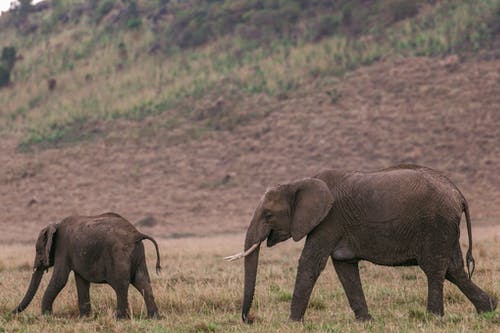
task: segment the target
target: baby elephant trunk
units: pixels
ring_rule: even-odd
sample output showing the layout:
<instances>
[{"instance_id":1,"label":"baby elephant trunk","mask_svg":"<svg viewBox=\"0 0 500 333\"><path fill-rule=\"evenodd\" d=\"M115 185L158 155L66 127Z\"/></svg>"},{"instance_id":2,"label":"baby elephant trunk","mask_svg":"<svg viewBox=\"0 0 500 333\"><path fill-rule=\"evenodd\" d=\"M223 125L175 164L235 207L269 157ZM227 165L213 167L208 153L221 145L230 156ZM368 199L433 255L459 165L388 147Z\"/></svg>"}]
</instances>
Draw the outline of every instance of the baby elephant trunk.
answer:
<instances>
[{"instance_id":1,"label":"baby elephant trunk","mask_svg":"<svg viewBox=\"0 0 500 333\"><path fill-rule=\"evenodd\" d=\"M24 297L20 303L13 312L14 313L19 313L26 309L27 306L29 305L37 291L43 275L43 269L41 268L37 268L33 273L31 279L29 287Z\"/></svg>"}]
</instances>

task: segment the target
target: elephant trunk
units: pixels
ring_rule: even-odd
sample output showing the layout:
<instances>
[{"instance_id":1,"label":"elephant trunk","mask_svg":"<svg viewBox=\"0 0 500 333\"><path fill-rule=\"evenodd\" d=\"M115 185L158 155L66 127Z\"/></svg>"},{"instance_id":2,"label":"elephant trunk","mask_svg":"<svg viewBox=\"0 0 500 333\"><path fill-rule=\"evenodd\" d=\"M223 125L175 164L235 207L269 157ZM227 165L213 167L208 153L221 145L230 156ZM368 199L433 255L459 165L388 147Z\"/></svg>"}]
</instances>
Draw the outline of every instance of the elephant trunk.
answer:
<instances>
[{"instance_id":1,"label":"elephant trunk","mask_svg":"<svg viewBox=\"0 0 500 333\"><path fill-rule=\"evenodd\" d=\"M255 288L257 271L258 263L260 248L260 244L252 253L245 257L244 268L245 273L244 284L244 293L242 305L242 320L246 323L251 324L253 320L249 315L249 313L253 300Z\"/></svg>"},{"instance_id":2,"label":"elephant trunk","mask_svg":"<svg viewBox=\"0 0 500 333\"><path fill-rule=\"evenodd\" d=\"M258 263L261 242L267 238L271 231L270 225L265 225L260 218L261 212L259 207L256 211L248 229L246 234L245 245L245 251L247 254L244 260L244 271L245 276L244 281L244 295L242 305L242 321L249 324L254 320L248 315L252 304L255 288Z\"/></svg>"},{"instance_id":3,"label":"elephant trunk","mask_svg":"<svg viewBox=\"0 0 500 333\"><path fill-rule=\"evenodd\" d=\"M24 297L20 303L13 312L14 313L19 313L26 309L27 306L29 305L33 298L36 293L42 278L43 274L44 273L43 268L36 268L32 275L29 287Z\"/></svg>"}]
</instances>

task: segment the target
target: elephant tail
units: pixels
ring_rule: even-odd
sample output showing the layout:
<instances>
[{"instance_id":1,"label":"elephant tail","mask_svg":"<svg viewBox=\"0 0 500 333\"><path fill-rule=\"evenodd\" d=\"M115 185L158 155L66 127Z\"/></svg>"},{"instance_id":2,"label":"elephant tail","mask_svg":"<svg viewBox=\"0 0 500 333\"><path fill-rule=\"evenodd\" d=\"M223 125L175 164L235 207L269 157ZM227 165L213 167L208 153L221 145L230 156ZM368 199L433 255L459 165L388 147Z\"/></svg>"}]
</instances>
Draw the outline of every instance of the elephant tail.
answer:
<instances>
[{"instance_id":1,"label":"elephant tail","mask_svg":"<svg viewBox=\"0 0 500 333\"><path fill-rule=\"evenodd\" d=\"M141 233L141 238L138 240L140 241L144 239L150 240L154 245L155 247L157 257L156 268L156 273L159 274L160 274L161 270L160 257L159 248L157 243L154 238L151 237Z\"/></svg>"},{"instance_id":2,"label":"elephant tail","mask_svg":"<svg viewBox=\"0 0 500 333\"><path fill-rule=\"evenodd\" d=\"M466 262L468 274L469 279L471 279L475 269L475 261L472 255L472 237L471 226L471 222L468 205L466 201L464 201L463 204L463 210L465 214L469 243L468 252L467 250L466 258Z\"/></svg>"}]
</instances>

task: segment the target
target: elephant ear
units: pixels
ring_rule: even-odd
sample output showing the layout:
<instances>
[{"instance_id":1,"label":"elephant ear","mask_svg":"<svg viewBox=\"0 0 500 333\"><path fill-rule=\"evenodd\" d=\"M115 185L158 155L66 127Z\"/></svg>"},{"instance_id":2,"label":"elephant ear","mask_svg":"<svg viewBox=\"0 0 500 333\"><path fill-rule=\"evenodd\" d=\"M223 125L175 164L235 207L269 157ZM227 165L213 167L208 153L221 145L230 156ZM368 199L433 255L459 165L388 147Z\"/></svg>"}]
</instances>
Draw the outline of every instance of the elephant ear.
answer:
<instances>
[{"instance_id":1,"label":"elephant ear","mask_svg":"<svg viewBox=\"0 0 500 333\"><path fill-rule=\"evenodd\" d=\"M294 241L298 241L306 235L324 219L329 212L332 206L334 200L333 196L325 182L321 180L312 178L306 178L296 182L294 199L292 205L292 211L291 234Z\"/></svg>"},{"instance_id":2,"label":"elephant ear","mask_svg":"<svg viewBox=\"0 0 500 333\"><path fill-rule=\"evenodd\" d=\"M46 267L50 267L50 254L52 247L54 236L57 229L55 224L50 224L40 232L36 245L37 249L43 249L43 257L40 258L40 262Z\"/></svg>"}]
</instances>

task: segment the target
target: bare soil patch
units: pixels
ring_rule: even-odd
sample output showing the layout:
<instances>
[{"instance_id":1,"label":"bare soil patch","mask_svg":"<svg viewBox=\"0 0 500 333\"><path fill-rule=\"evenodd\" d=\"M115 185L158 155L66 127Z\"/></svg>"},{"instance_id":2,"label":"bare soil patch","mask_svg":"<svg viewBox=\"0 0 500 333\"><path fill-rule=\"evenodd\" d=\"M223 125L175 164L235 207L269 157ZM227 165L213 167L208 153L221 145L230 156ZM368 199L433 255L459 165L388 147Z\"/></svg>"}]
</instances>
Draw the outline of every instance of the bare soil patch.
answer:
<instances>
[{"instance_id":1,"label":"bare soil patch","mask_svg":"<svg viewBox=\"0 0 500 333\"><path fill-rule=\"evenodd\" d=\"M475 234L480 234L478 226L499 225L500 206L500 60L464 62L450 68L437 59L415 58L384 62L360 69L342 79L313 82L299 91L275 98L257 95L228 103L221 99L225 116L232 113L247 115L253 107L259 116L226 129L214 129L189 140L170 140L175 129L166 129L144 137L128 135L139 128L146 129L152 123L162 121L165 114L141 122L123 121L113 128L114 139L103 137L82 145L25 153L15 152L19 138L0 137L0 200L2 208L0 243L32 242L41 226L58 221L70 214L95 214L114 210L134 222L150 216L156 223L143 225L140 229L157 237L179 237L244 232L257 201L267 186L301 177L309 176L324 168L337 167L364 170L376 169L399 163L415 163L442 170L462 189L470 204ZM204 100L197 107L213 108L216 101ZM202 117L208 117L217 111L208 108Z\"/></svg>"}]
</instances>

